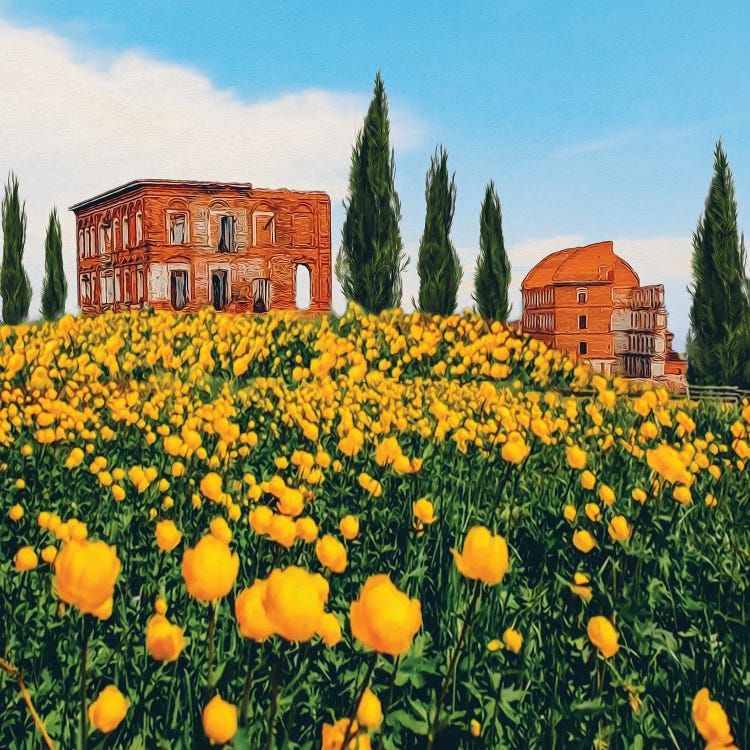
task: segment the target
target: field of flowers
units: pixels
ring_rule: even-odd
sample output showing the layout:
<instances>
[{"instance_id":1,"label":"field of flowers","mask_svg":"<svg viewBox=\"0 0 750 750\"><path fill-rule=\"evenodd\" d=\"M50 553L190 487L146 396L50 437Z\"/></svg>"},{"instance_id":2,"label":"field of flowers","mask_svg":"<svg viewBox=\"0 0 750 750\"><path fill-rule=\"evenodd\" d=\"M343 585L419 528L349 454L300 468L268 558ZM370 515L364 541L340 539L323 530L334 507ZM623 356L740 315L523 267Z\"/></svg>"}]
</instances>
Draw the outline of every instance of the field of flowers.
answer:
<instances>
[{"instance_id":1,"label":"field of flowers","mask_svg":"<svg viewBox=\"0 0 750 750\"><path fill-rule=\"evenodd\" d=\"M542 344L470 315L439 319L393 312L372 318L351 308L342 320L301 318L281 313L259 318L138 312L0 330L0 748L164 749L209 747L350 750L521 748L750 748L750 480L750 406L672 401L665 390L630 394L624 381L604 379Z\"/></svg>"}]
</instances>

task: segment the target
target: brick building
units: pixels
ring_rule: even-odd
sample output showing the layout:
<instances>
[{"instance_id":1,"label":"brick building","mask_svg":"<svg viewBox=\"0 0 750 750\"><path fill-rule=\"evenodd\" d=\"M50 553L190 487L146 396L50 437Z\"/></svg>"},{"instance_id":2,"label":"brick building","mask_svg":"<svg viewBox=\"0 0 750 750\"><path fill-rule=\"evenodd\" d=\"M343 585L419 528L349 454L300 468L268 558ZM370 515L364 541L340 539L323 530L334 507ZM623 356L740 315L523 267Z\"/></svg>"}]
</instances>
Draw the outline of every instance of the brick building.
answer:
<instances>
[{"instance_id":1,"label":"brick building","mask_svg":"<svg viewBox=\"0 0 750 750\"><path fill-rule=\"evenodd\" d=\"M77 238L78 302L83 314L148 306L159 309L195 311L206 305L231 312L263 313L271 309L302 309L311 312L328 312L331 305L331 264L330 199L325 193L254 189L250 184L165 180L136 180L70 207L76 216Z\"/></svg>"},{"instance_id":2,"label":"brick building","mask_svg":"<svg viewBox=\"0 0 750 750\"><path fill-rule=\"evenodd\" d=\"M521 322L521 331L544 341L552 347L574 353L587 360L595 370L606 373L620 373L628 377L670 380L679 380L685 376L687 362L671 349L673 334L666 329L667 321L663 285L641 286L638 275L628 263L613 252L613 242L601 242L583 247L570 248L553 253L542 260L527 274L522 283L523 311Z\"/></svg>"}]
</instances>

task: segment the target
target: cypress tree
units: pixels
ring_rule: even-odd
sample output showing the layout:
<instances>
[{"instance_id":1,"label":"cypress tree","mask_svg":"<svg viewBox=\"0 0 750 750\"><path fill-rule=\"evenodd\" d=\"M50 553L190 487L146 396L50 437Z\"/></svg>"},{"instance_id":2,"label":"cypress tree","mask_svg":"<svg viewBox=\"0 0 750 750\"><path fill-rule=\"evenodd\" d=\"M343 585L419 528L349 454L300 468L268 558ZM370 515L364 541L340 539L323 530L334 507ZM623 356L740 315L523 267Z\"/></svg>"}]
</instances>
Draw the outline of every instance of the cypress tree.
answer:
<instances>
[{"instance_id":1,"label":"cypress tree","mask_svg":"<svg viewBox=\"0 0 750 750\"><path fill-rule=\"evenodd\" d=\"M32 291L28 276L23 267L23 256L26 234L26 220L25 205L20 204L18 194L18 181L16 176L11 173L6 184L2 208L3 253L0 271L0 294L2 298L2 320L9 325L16 325L24 321L28 314Z\"/></svg>"},{"instance_id":2,"label":"cypress tree","mask_svg":"<svg viewBox=\"0 0 750 750\"><path fill-rule=\"evenodd\" d=\"M455 173L448 179L447 153L441 146L432 158L430 167L427 173L425 190L426 206L425 224L419 247L418 272L420 283L418 304L414 303L419 312L447 316L456 312L457 294L462 277L462 270L458 256L449 236L455 209L456 192Z\"/></svg>"},{"instance_id":3,"label":"cypress tree","mask_svg":"<svg viewBox=\"0 0 750 750\"><path fill-rule=\"evenodd\" d=\"M689 333L687 339L688 367L688 383L695 384L740 385L746 382L743 374L750 351L745 350L745 337L743 330L750 319L750 304L744 244L740 239L737 224L737 212L732 175L720 141L716 145L713 177L705 205L705 210L693 235L692 275L694 284L688 289L692 296Z\"/></svg>"},{"instance_id":4,"label":"cypress tree","mask_svg":"<svg viewBox=\"0 0 750 750\"><path fill-rule=\"evenodd\" d=\"M486 319L507 323L511 310L508 293L511 275L511 266L504 245L501 207L499 198L495 190L494 182L490 182L487 186L480 214L480 250L475 273L475 292L473 296L479 313Z\"/></svg>"},{"instance_id":5,"label":"cypress tree","mask_svg":"<svg viewBox=\"0 0 750 750\"><path fill-rule=\"evenodd\" d=\"M63 314L67 295L67 283L64 272L62 253L62 240L60 222L55 208L50 214L45 244L45 276L43 284L41 312L45 320L56 320Z\"/></svg>"},{"instance_id":6,"label":"cypress tree","mask_svg":"<svg viewBox=\"0 0 750 750\"><path fill-rule=\"evenodd\" d=\"M373 98L353 149L349 181L349 197L344 203L346 215L342 231L342 244L336 260L335 271L347 299L356 303L367 312L378 313L384 309L397 307L401 304L402 288L401 274L408 262L405 258L399 226L401 211L399 199L394 186L395 170L394 155L390 145L390 130L387 99L380 72L376 75Z\"/></svg>"}]
</instances>

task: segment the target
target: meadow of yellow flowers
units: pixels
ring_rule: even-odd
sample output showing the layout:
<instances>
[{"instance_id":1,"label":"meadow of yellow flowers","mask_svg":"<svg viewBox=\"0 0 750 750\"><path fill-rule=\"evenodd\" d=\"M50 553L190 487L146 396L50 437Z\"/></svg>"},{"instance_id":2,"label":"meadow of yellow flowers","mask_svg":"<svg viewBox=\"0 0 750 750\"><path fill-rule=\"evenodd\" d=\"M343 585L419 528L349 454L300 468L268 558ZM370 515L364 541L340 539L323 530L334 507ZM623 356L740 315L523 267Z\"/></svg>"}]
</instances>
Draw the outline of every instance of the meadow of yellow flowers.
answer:
<instances>
[{"instance_id":1,"label":"meadow of yellow flowers","mask_svg":"<svg viewBox=\"0 0 750 750\"><path fill-rule=\"evenodd\" d=\"M750 406L672 400L666 390L631 391L625 381L606 379L540 343L470 314L439 318L393 311L369 317L352 305L342 319L276 313L261 318L140 311L0 330L0 748L163 749L208 747L349 750L492 748L711 748L750 748L750 485L745 469L750 453Z\"/></svg>"}]
</instances>

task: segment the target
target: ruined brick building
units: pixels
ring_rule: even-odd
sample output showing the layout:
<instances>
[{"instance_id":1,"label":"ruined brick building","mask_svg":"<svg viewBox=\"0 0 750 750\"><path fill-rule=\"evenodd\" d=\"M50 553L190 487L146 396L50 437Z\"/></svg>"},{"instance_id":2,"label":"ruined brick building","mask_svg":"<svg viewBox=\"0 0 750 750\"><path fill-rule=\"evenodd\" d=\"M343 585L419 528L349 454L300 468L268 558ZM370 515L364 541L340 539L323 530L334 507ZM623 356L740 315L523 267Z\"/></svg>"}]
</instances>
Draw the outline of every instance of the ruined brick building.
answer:
<instances>
[{"instance_id":1,"label":"ruined brick building","mask_svg":"<svg viewBox=\"0 0 750 750\"><path fill-rule=\"evenodd\" d=\"M628 377L670 380L684 378L687 362L671 349L673 334L668 330L663 285L641 286L638 275L628 263L613 252L613 242L600 242L588 246L565 249L551 254L538 263L522 281L523 312L521 322L522 331L552 346L578 355L589 362L596 371L607 373L620 373Z\"/></svg>"},{"instance_id":2,"label":"ruined brick building","mask_svg":"<svg viewBox=\"0 0 750 750\"><path fill-rule=\"evenodd\" d=\"M262 313L272 309L302 309L311 312L328 312L331 305L331 261L330 200L326 193L255 189L249 184L166 180L136 180L70 207L76 216L77 238L78 303L84 314L149 306L158 309L195 311L206 305L230 312Z\"/></svg>"}]
</instances>

